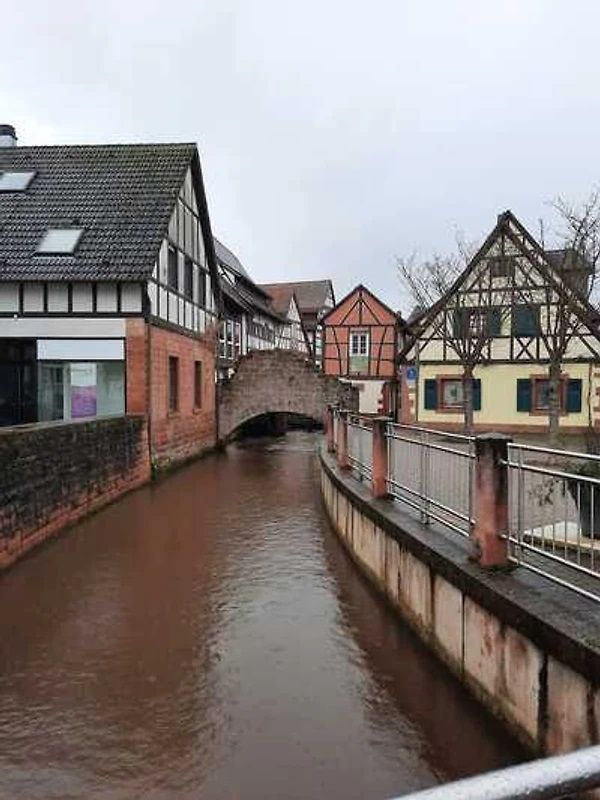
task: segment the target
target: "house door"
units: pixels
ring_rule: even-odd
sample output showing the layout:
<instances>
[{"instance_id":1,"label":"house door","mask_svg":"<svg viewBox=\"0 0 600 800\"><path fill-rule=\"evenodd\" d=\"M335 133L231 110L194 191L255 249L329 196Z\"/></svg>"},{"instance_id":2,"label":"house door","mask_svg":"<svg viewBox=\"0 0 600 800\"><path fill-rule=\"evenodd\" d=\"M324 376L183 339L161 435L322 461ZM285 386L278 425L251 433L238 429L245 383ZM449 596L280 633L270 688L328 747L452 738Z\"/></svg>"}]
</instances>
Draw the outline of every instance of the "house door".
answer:
<instances>
[{"instance_id":1,"label":"house door","mask_svg":"<svg viewBox=\"0 0 600 800\"><path fill-rule=\"evenodd\" d=\"M37 417L36 386L36 375L35 340L0 339L0 426L22 424L36 421Z\"/></svg>"}]
</instances>

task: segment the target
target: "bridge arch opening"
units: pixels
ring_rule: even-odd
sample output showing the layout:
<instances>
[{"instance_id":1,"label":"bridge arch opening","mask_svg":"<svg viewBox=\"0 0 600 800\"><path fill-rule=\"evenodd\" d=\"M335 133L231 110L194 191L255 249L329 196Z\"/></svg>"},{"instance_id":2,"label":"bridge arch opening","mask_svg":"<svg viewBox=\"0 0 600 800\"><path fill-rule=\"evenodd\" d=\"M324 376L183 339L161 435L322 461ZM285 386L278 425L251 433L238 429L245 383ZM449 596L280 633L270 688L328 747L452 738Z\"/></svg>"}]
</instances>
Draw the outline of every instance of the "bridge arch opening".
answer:
<instances>
[{"instance_id":1,"label":"bridge arch opening","mask_svg":"<svg viewBox=\"0 0 600 800\"><path fill-rule=\"evenodd\" d=\"M291 430L302 430L311 431L323 429L323 421L307 415L295 412L270 411L255 415L240 423L231 433L229 437L231 440L267 436L282 436Z\"/></svg>"}]
</instances>

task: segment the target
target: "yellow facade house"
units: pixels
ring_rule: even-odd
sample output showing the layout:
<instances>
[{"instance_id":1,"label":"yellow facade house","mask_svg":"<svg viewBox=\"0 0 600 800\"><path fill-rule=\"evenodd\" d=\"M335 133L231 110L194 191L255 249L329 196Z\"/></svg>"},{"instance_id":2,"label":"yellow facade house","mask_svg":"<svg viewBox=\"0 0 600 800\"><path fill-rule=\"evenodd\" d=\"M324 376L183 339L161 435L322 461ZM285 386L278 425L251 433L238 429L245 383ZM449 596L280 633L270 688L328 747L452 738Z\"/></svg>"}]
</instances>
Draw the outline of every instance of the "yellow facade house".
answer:
<instances>
[{"instance_id":1,"label":"yellow facade house","mask_svg":"<svg viewBox=\"0 0 600 800\"><path fill-rule=\"evenodd\" d=\"M451 430L464 429L465 383L469 379L473 398L473 430L544 434L549 430L550 385L549 376L550 362L556 363L557 341L561 344L558 386L559 432L583 434L600 425L600 348L599 315L588 299L592 270L573 250L545 251L510 211L499 215L496 226L450 290L436 303L414 320L399 357L402 383L401 422Z\"/></svg>"}]
</instances>

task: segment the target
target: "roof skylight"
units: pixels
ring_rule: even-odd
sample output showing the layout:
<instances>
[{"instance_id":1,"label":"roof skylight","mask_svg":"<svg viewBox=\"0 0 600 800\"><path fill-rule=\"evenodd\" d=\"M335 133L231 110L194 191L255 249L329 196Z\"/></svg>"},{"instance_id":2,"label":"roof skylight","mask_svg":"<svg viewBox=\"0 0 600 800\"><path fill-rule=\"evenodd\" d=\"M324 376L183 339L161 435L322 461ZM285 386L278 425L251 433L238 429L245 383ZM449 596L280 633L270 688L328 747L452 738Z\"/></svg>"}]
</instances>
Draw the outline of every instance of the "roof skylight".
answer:
<instances>
[{"instance_id":1,"label":"roof skylight","mask_svg":"<svg viewBox=\"0 0 600 800\"><path fill-rule=\"evenodd\" d=\"M48 228L37 249L37 253L49 255L58 255L73 254L83 232L82 228Z\"/></svg>"},{"instance_id":2,"label":"roof skylight","mask_svg":"<svg viewBox=\"0 0 600 800\"><path fill-rule=\"evenodd\" d=\"M35 171L9 171L5 172L0 172L0 192L18 192L25 191L28 187L35 174Z\"/></svg>"}]
</instances>

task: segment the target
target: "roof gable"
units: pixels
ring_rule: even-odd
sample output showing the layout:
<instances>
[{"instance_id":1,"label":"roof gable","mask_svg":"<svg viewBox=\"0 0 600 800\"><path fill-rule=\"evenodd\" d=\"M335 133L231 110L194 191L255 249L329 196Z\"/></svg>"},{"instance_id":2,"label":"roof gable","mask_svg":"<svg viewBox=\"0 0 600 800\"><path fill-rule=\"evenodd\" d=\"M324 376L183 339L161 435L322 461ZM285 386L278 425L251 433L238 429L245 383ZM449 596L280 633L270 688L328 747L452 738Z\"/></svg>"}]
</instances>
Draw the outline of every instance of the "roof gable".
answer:
<instances>
[{"instance_id":1,"label":"roof gable","mask_svg":"<svg viewBox=\"0 0 600 800\"><path fill-rule=\"evenodd\" d=\"M0 280L144 280L150 276L159 247L166 232L170 216L188 169L192 167L201 220L204 212L203 231L210 230L205 199L196 147L192 144L151 144L147 145L100 145L0 148L0 172L14 170L31 170L36 174L25 192L0 193ZM74 254L66 256L44 256L36 254L38 244L48 227L82 227L83 233ZM207 252L210 267L211 254Z\"/></svg>"},{"instance_id":2,"label":"roof gable","mask_svg":"<svg viewBox=\"0 0 600 800\"><path fill-rule=\"evenodd\" d=\"M323 324L336 325L395 325L398 321L398 315L365 286L360 284L353 289L322 317Z\"/></svg>"},{"instance_id":3,"label":"roof gable","mask_svg":"<svg viewBox=\"0 0 600 800\"><path fill-rule=\"evenodd\" d=\"M491 265L501 259L507 259L513 263L513 271L506 280L505 291L509 292L515 275L527 275L527 293L542 290L559 295L569 294L569 311L576 316L592 335L598 337L599 312L570 284L565 284L549 256L511 211L506 211L498 216L497 223L475 255L445 294L428 309L411 322L412 336L408 337L400 357L404 356L414 345L415 341L434 326L445 309L460 306L493 306L503 290L501 286L493 291L489 290ZM483 298L483 302L469 302L469 297ZM526 302L517 293L516 302ZM460 303L456 302L459 295L463 298Z\"/></svg>"}]
</instances>

